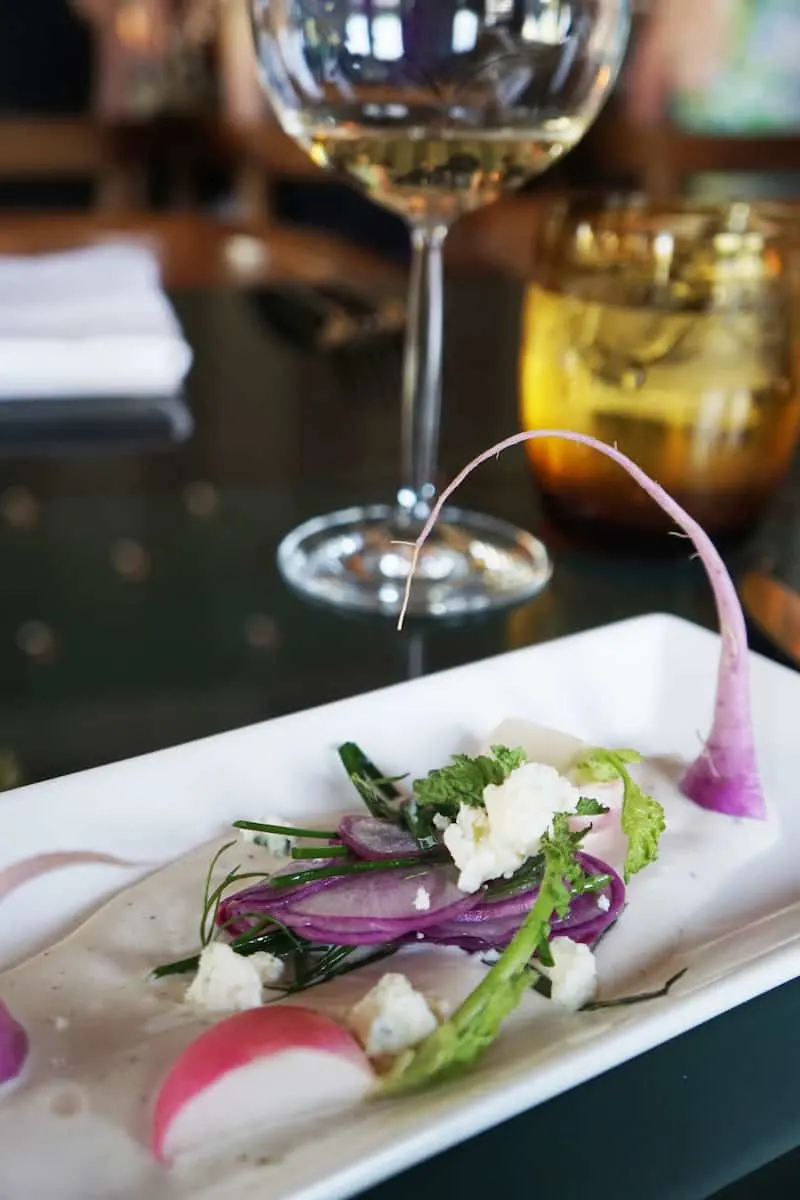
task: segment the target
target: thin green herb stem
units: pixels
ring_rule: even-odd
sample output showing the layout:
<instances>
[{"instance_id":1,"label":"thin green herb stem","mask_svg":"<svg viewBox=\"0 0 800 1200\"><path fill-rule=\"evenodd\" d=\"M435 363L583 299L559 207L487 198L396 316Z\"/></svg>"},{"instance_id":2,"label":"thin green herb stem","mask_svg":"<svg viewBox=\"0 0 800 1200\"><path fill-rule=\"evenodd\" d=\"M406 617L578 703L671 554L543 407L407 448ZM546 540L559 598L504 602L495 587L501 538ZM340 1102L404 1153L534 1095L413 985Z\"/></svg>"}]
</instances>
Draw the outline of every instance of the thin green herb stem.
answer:
<instances>
[{"instance_id":1,"label":"thin green herb stem","mask_svg":"<svg viewBox=\"0 0 800 1200\"><path fill-rule=\"evenodd\" d=\"M226 850L230 849L237 843L233 842L229 842L222 846L213 857L209 865L205 881L202 914L200 922L199 933L201 944L205 945L207 940L206 935L207 921L208 915L212 901L210 897L211 882L215 867Z\"/></svg>"},{"instance_id":2,"label":"thin green herb stem","mask_svg":"<svg viewBox=\"0 0 800 1200\"><path fill-rule=\"evenodd\" d=\"M260 922L252 929L236 937L229 944L234 951L245 956L262 951L277 952L286 944L285 953L302 945L304 940L273 917L254 912L238 914L230 920L255 919ZM184 974L198 969L201 955L197 954L186 958L156 967L151 973L150 977L155 980L171 975ZM217 928L219 932L224 931L228 923Z\"/></svg>"},{"instance_id":3,"label":"thin green herb stem","mask_svg":"<svg viewBox=\"0 0 800 1200\"><path fill-rule=\"evenodd\" d=\"M240 830L266 833L289 837L303 837L311 839L335 839L338 835L336 831L322 831L290 826L262 823L244 820L233 822L233 827Z\"/></svg>"},{"instance_id":4,"label":"thin green herb stem","mask_svg":"<svg viewBox=\"0 0 800 1200\"><path fill-rule=\"evenodd\" d=\"M349 862L274 876L269 881L269 886L277 889L296 884L340 876L410 867L419 867L422 861L419 856L386 860ZM426 862L445 861L447 854L426 857Z\"/></svg>"},{"instance_id":5,"label":"thin green herb stem","mask_svg":"<svg viewBox=\"0 0 800 1200\"><path fill-rule=\"evenodd\" d=\"M201 942L203 946L207 945L213 933L216 921L216 917L224 891L235 883L250 879L257 879L268 880L269 876L264 872L240 872L238 865L227 875L207 899L206 905L201 924Z\"/></svg>"},{"instance_id":6,"label":"thin green herb stem","mask_svg":"<svg viewBox=\"0 0 800 1200\"><path fill-rule=\"evenodd\" d=\"M599 874L592 876L587 876L584 882L579 887L574 890L574 896L601 891L611 883L611 876L604 874Z\"/></svg>"},{"instance_id":7,"label":"thin green herb stem","mask_svg":"<svg viewBox=\"0 0 800 1200\"><path fill-rule=\"evenodd\" d=\"M585 1005L581 1011L588 1012L627 1006L654 1000L668 996L672 988L686 973L689 968L683 968L668 980L661 988L648 992L633 995L616 999L595 1001Z\"/></svg>"},{"instance_id":8,"label":"thin green herb stem","mask_svg":"<svg viewBox=\"0 0 800 1200\"><path fill-rule=\"evenodd\" d=\"M345 857L351 853L349 847L342 845L335 845L335 846L300 848L293 848L291 852L291 858L297 860L310 859Z\"/></svg>"},{"instance_id":9,"label":"thin green herb stem","mask_svg":"<svg viewBox=\"0 0 800 1200\"><path fill-rule=\"evenodd\" d=\"M158 966L151 971L150 978L156 980L173 975L185 974L196 971L199 965L200 959L200 955L194 955L182 960Z\"/></svg>"},{"instance_id":10,"label":"thin green herb stem","mask_svg":"<svg viewBox=\"0 0 800 1200\"><path fill-rule=\"evenodd\" d=\"M292 995L342 976L369 964L377 962L396 953L399 947L395 942L375 947L374 952L353 961L349 961L357 950L364 947L348 947L334 946L301 979L298 972L294 983L286 987L274 986L274 990L280 991L282 995Z\"/></svg>"}]
</instances>

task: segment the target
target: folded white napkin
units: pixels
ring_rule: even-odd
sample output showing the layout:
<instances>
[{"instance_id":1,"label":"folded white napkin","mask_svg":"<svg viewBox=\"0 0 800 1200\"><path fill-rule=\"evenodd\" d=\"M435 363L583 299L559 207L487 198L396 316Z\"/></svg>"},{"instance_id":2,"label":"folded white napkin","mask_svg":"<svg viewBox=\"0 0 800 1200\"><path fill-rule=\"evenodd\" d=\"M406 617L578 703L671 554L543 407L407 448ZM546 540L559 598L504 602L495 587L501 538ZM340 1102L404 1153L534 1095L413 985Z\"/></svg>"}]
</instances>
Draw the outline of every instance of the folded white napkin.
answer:
<instances>
[{"instance_id":1,"label":"folded white napkin","mask_svg":"<svg viewBox=\"0 0 800 1200\"><path fill-rule=\"evenodd\" d=\"M156 395L172 394L180 387L191 365L192 356L171 306L160 285L158 262L148 250L132 245L117 243L57 254L32 257L0 257L0 399Z\"/></svg>"}]
</instances>

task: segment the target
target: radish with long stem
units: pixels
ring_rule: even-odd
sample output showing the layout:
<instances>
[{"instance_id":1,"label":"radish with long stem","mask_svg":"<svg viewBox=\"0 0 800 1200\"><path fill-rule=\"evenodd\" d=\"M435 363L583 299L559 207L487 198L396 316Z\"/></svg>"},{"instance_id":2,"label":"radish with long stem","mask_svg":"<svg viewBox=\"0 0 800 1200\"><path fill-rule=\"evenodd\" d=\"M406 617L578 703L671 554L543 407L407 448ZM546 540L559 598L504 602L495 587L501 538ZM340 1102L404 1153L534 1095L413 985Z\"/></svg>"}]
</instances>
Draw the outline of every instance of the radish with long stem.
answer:
<instances>
[{"instance_id":1,"label":"radish with long stem","mask_svg":"<svg viewBox=\"0 0 800 1200\"><path fill-rule=\"evenodd\" d=\"M633 461L616 448L590 436L571 431L549 430L528 430L509 437L473 459L441 493L414 546L398 628L403 627L420 552L440 516L444 504L478 466L510 448L535 439L561 439L595 449L620 465L690 538L704 566L714 594L722 642L712 728L700 754L684 776L681 786L685 795L704 808L735 816L765 819L767 811L757 768L750 708L746 623L733 581L717 549L701 525Z\"/></svg>"}]
</instances>

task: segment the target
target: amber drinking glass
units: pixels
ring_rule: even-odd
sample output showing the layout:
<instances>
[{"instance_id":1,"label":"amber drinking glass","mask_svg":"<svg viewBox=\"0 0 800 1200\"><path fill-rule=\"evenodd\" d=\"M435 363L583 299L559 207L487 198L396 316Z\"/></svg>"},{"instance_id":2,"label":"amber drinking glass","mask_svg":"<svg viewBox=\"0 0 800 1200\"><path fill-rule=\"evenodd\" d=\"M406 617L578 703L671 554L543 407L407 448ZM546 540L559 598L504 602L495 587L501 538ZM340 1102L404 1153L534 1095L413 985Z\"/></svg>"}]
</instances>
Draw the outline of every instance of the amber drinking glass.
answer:
<instances>
[{"instance_id":1,"label":"amber drinking glass","mask_svg":"<svg viewBox=\"0 0 800 1200\"><path fill-rule=\"evenodd\" d=\"M534 250L534 276L525 299L521 361L521 419L526 428L566 427L618 445L683 503L713 534L736 534L753 522L787 470L800 433L794 224L788 211L759 205L695 206L689 203L660 207L642 200L576 198L552 206ZM621 530L663 528L666 519L631 479L602 456L577 445L539 439L527 445L530 462L550 510L561 516Z\"/></svg>"}]
</instances>

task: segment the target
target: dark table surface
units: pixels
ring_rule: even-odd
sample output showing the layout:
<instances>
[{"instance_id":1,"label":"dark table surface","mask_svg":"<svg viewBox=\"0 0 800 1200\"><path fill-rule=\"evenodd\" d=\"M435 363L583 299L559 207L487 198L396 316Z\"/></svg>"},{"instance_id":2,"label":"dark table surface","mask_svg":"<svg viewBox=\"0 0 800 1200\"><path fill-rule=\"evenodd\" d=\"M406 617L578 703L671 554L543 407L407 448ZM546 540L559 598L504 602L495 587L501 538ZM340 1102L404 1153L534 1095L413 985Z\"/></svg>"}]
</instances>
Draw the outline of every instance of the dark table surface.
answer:
<instances>
[{"instance_id":1,"label":"dark table surface","mask_svg":"<svg viewBox=\"0 0 800 1200\"><path fill-rule=\"evenodd\" d=\"M46 419L20 443L18 426L0 421L0 745L15 752L27 783L131 756L640 613L664 610L712 625L713 611L701 567L679 557L589 553L543 523L522 453L509 454L472 478L464 497L471 505L545 531L556 558L554 582L537 600L510 614L398 636L389 622L345 618L309 607L286 591L274 567L277 540L301 519L354 502L390 498L397 481L399 350L394 342L331 356L310 353L287 337L274 304L255 294L222 289L176 293L174 299L196 357L186 394L195 432L172 445L157 422L126 425L127 446L116 445L101 421L75 444L65 417L48 431ZM374 1190L375 1200L392 1200L415 1192L481 1197L490 1183L507 1195L529 1192L597 1200L704 1200L725 1187L728 1200L797 1194L800 1162L781 1158L800 1144L800 1040L795 1037L800 985L792 984L751 1003ZM493 439L515 429L520 292L497 278L461 276L450 288L442 468L445 477ZM763 527L734 557L734 567L767 556L790 581L800 559L800 474L778 496Z\"/></svg>"}]
</instances>

